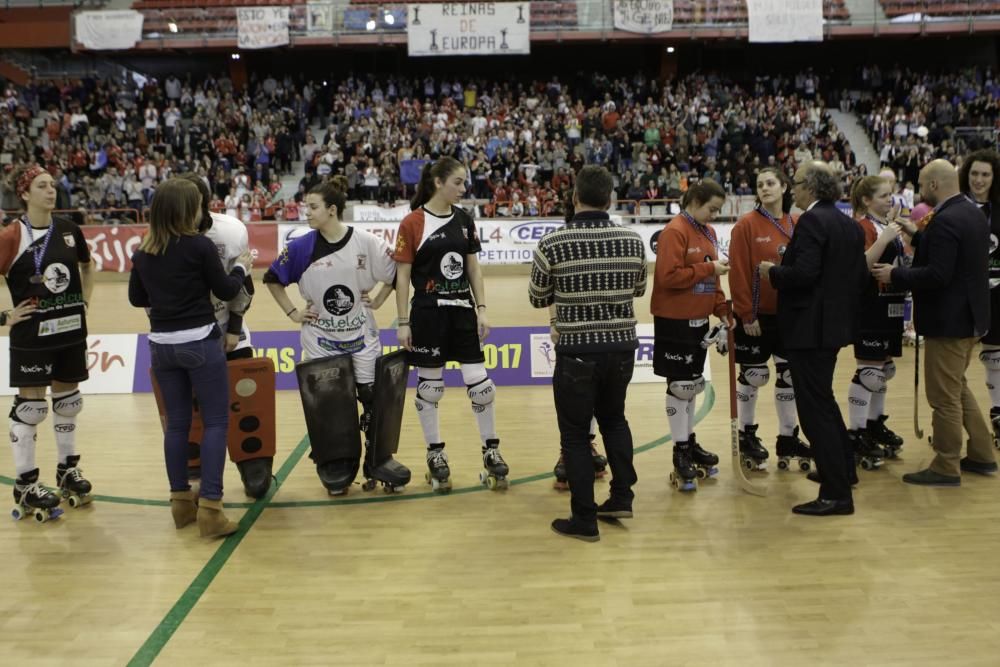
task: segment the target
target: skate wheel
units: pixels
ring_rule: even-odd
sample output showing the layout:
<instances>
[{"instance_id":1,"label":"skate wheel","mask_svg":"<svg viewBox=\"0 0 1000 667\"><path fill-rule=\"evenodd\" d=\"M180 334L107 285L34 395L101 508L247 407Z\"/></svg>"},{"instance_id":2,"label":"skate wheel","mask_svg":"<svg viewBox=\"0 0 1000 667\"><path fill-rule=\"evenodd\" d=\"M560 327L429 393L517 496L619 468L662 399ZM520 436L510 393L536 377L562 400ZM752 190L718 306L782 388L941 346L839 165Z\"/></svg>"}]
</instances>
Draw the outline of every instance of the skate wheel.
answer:
<instances>
[{"instance_id":1,"label":"skate wheel","mask_svg":"<svg viewBox=\"0 0 1000 667\"><path fill-rule=\"evenodd\" d=\"M368 492L372 491L375 488L376 484L374 480L366 480L362 485L362 490Z\"/></svg>"},{"instance_id":2,"label":"skate wheel","mask_svg":"<svg viewBox=\"0 0 1000 667\"><path fill-rule=\"evenodd\" d=\"M699 479L705 479L709 476L707 471L703 468L697 468L696 471L696 477Z\"/></svg>"},{"instance_id":3,"label":"skate wheel","mask_svg":"<svg viewBox=\"0 0 1000 667\"><path fill-rule=\"evenodd\" d=\"M872 463L867 459L866 458L861 460L861 467L865 470L871 470L873 467Z\"/></svg>"},{"instance_id":4,"label":"skate wheel","mask_svg":"<svg viewBox=\"0 0 1000 667\"><path fill-rule=\"evenodd\" d=\"M492 476L487 476L485 480L486 487L491 490L495 490L497 487L497 479Z\"/></svg>"},{"instance_id":5,"label":"skate wheel","mask_svg":"<svg viewBox=\"0 0 1000 667\"><path fill-rule=\"evenodd\" d=\"M68 499L69 504L71 508L77 508L82 505L82 501L79 497L74 495L70 495Z\"/></svg>"},{"instance_id":6,"label":"skate wheel","mask_svg":"<svg viewBox=\"0 0 1000 667\"><path fill-rule=\"evenodd\" d=\"M24 517L23 511L18 507L14 507L11 511L11 515L14 521L18 521Z\"/></svg>"},{"instance_id":7,"label":"skate wheel","mask_svg":"<svg viewBox=\"0 0 1000 667\"><path fill-rule=\"evenodd\" d=\"M752 460L747 458L748 459L743 459L743 467L748 471L752 471L755 469L755 465Z\"/></svg>"},{"instance_id":8,"label":"skate wheel","mask_svg":"<svg viewBox=\"0 0 1000 667\"><path fill-rule=\"evenodd\" d=\"M36 509L33 514L35 521L39 523L43 523L47 520L48 516L46 511L41 509Z\"/></svg>"},{"instance_id":9,"label":"skate wheel","mask_svg":"<svg viewBox=\"0 0 1000 667\"><path fill-rule=\"evenodd\" d=\"M789 462L783 459L779 459L778 463L777 464L778 469L782 471L785 471L789 469Z\"/></svg>"},{"instance_id":10,"label":"skate wheel","mask_svg":"<svg viewBox=\"0 0 1000 667\"><path fill-rule=\"evenodd\" d=\"M811 469L811 463L807 460L801 460L799 463L799 469L803 472L809 472Z\"/></svg>"}]
</instances>

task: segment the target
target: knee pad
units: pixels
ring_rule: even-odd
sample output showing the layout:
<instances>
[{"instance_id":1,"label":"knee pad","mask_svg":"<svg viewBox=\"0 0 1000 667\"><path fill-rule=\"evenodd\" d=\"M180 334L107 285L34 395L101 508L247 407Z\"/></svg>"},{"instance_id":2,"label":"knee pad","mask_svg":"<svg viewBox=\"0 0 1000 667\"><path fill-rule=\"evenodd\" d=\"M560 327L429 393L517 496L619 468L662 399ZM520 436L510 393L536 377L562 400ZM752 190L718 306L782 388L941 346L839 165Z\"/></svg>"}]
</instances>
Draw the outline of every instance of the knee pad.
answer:
<instances>
[{"instance_id":1,"label":"knee pad","mask_svg":"<svg viewBox=\"0 0 1000 667\"><path fill-rule=\"evenodd\" d=\"M697 388L696 382L694 378L689 379L675 380L667 378L667 394L675 397L681 400L693 400L699 392ZM702 377L702 390L704 386L704 380Z\"/></svg>"},{"instance_id":2,"label":"knee pad","mask_svg":"<svg viewBox=\"0 0 1000 667\"><path fill-rule=\"evenodd\" d=\"M28 425L36 426L44 421L48 414L48 403L43 399L25 399L16 395L9 417L14 421Z\"/></svg>"},{"instance_id":3,"label":"knee pad","mask_svg":"<svg viewBox=\"0 0 1000 667\"><path fill-rule=\"evenodd\" d=\"M891 380L896 376L897 368L893 360L889 359L885 364L882 369L885 376L887 382Z\"/></svg>"},{"instance_id":4,"label":"knee pad","mask_svg":"<svg viewBox=\"0 0 1000 667\"><path fill-rule=\"evenodd\" d=\"M76 417L82 410L83 400L82 395L79 390L60 395L52 394L52 409L55 414L64 417Z\"/></svg>"},{"instance_id":5,"label":"knee pad","mask_svg":"<svg viewBox=\"0 0 1000 667\"><path fill-rule=\"evenodd\" d=\"M495 401L496 389L494 382L488 377L478 383L467 388L467 393L475 409L478 408L484 408Z\"/></svg>"},{"instance_id":6,"label":"knee pad","mask_svg":"<svg viewBox=\"0 0 1000 667\"><path fill-rule=\"evenodd\" d=\"M1000 349L984 349L979 353L979 358L987 371L1000 371Z\"/></svg>"},{"instance_id":7,"label":"knee pad","mask_svg":"<svg viewBox=\"0 0 1000 667\"><path fill-rule=\"evenodd\" d=\"M695 391L696 395L704 392L705 388L705 380L702 375L698 375L693 378L692 382L694 383Z\"/></svg>"},{"instance_id":8,"label":"knee pad","mask_svg":"<svg viewBox=\"0 0 1000 667\"><path fill-rule=\"evenodd\" d=\"M783 389L788 389L793 387L792 377L790 371L790 366L788 362L783 360L779 361L777 357L775 359L776 381L776 388Z\"/></svg>"},{"instance_id":9,"label":"knee pad","mask_svg":"<svg viewBox=\"0 0 1000 667\"><path fill-rule=\"evenodd\" d=\"M418 409L422 409L422 404L428 404L435 405L440 402L444 392L444 383L442 379L418 377L418 383L416 395Z\"/></svg>"},{"instance_id":10,"label":"knee pad","mask_svg":"<svg viewBox=\"0 0 1000 667\"><path fill-rule=\"evenodd\" d=\"M764 365L741 365L739 379L738 381L743 384L758 388L765 386L768 382L770 378L770 373L768 367Z\"/></svg>"},{"instance_id":11,"label":"knee pad","mask_svg":"<svg viewBox=\"0 0 1000 667\"><path fill-rule=\"evenodd\" d=\"M858 368L851 382L859 384L872 393L886 393L886 375L881 369L874 367L867 366Z\"/></svg>"},{"instance_id":12,"label":"knee pad","mask_svg":"<svg viewBox=\"0 0 1000 667\"><path fill-rule=\"evenodd\" d=\"M488 375L484 363L476 363L474 364L462 364L461 369L464 384L468 387L477 385L487 379Z\"/></svg>"}]
</instances>

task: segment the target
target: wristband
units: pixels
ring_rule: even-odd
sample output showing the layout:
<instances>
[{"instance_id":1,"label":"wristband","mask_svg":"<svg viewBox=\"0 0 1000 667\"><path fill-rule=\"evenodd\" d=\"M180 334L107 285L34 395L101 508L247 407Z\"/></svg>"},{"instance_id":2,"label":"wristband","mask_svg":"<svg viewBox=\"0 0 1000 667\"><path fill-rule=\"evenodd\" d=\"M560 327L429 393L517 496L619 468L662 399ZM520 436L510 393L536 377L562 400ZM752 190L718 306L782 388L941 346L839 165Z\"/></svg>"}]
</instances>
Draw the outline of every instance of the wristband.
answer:
<instances>
[{"instance_id":1,"label":"wristband","mask_svg":"<svg viewBox=\"0 0 1000 667\"><path fill-rule=\"evenodd\" d=\"M398 326L408 326L410 325L410 321L408 320L398 320L397 325Z\"/></svg>"},{"instance_id":2,"label":"wristband","mask_svg":"<svg viewBox=\"0 0 1000 667\"><path fill-rule=\"evenodd\" d=\"M297 307L293 307L292 309L286 312L286 316L290 317L291 314L297 311Z\"/></svg>"}]
</instances>

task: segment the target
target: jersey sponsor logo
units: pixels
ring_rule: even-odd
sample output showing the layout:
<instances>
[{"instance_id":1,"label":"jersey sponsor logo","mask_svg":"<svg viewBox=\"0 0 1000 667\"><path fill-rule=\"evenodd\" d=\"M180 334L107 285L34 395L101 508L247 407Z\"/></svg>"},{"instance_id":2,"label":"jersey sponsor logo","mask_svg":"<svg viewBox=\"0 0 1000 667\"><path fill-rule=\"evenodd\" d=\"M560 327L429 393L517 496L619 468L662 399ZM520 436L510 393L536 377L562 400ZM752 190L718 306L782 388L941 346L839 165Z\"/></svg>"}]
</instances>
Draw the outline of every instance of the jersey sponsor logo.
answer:
<instances>
[{"instance_id":1,"label":"jersey sponsor logo","mask_svg":"<svg viewBox=\"0 0 1000 667\"><path fill-rule=\"evenodd\" d=\"M40 337L58 334L76 330L81 328L82 322L82 317L78 314L70 316L46 320L39 323L39 329L38 336Z\"/></svg>"},{"instance_id":2,"label":"jersey sponsor logo","mask_svg":"<svg viewBox=\"0 0 1000 667\"><path fill-rule=\"evenodd\" d=\"M772 240L770 236L764 236L762 237L756 237L755 240L758 243L770 243Z\"/></svg>"},{"instance_id":3,"label":"jersey sponsor logo","mask_svg":"<svg viewBox=\"0 0 1000 667\"><path fill-rule=\"evenodd\" d=\"M357 263L356 261L356 268L359 270L366 270L367 266L367 254L360 254L356 256Z\"/></svg>"},{"instance_id":4,"label":"jersey sponsor logo","mask_svg":"<svg viewBox=\"0 0 1000 667\"><path fill-rule=\"evenodd\" d=\"M316 343L324 350L338 354L352 354L360 352L364 349L365 345L364 337L349 341L337 341L319 337Z\"/></svg>"},{"instance_id":5,"label":"jersey sponsor logo","mask_svg":"<svg viewBox=\"0 0 1000 667\"><path fill-rule=\"evenodd\" d=\"M68 267L64 264L60 263L54 263L47 266L43 275L43 280L46 287L49 291L55 294L62 293L69 287L70 281L70 275Z\"/></svg>"},{"instance_id":6,"label":"jersey sponsor logo","mask_svg":"<svg viewBox=\"0 0 1000 667\"><path fill-rule=\"evenodd\" d=\"M437 231L426 238L424 241L426 243L438 240L445 238L445 233L442 231Z\"/></svg>"},{"instance_id":7,"label":"jersey sponsor logo","mask_svg":"<svg viewBox=\"0 0 1000 667\"><path fill-rule=\"evenodd\" d=\"M53 368L53 364L40 365L36 364L31 366L27 366L21 365L19 368L21 374L32 375L43 373L47 375L51 375Z\"/></svg>"},{"instance_id":8,"label":"jersey sponsor logo","mask_svg":"<svg viewBox=\"0 0 1000 667\"><path fill-rule=\"evenodd\" d=\"M411 351L421 354L429 355L432 357L440 357L441 355L440 347L426 348L428 347L413 347Z\"/></svg>"},{"instance_id":9,"label":"jersey sponsor logo","mask_svg":"<svg viewBox=\"0 0 1000 667\"><path fill-rule=\"evenodd\" d=\"M64 233L63 238L65 245L70 248L75 248L75 239L72 233Z\"/></svg>"},{"instance_id":10,"label":"jersey sponsor logo","mask_svg":"<svg viewBox=\"0 0 1000 667\"><path fill-rule=\"evenodd\" d=\"M702 252L701 248L697 246L695 247L690 247L687 249L687 253L690 254L698 253Z\"/></svg>"},{"instance_id":11,"label":"jersey sponsor logo","mask_svg":"<svg viewBox=\"0 0 1000 667\"><path fill-rule=\"evenodd\" d=\"M863 347L882 349L888 349L888 341L880 340L876 340L862 339L859 344Z\"/></svg>"},{"instance_id":12,"label":"jersey sponsor logo","mask_svg":"<svg viewBox=\"0 0 1000 667\"><path fill-rule=\"evenodd\" d=\"M664 360L680 362L686 364L693 364L693 355L691 354L684 355L680 354L674 354L669 352L665 352L663 356Z\"/></svg>"},{"instance_id":13,"label":"jersey sponsor logo","mask_svg":"<svg viewBox=\"0 0 1000 667\"><path fill-rule=\"evenodd\" d=\"M464 269L464 262L461 255L455 252L448 252L443 257L440 264L440 269L443 276L449 280L454 280L462 276Z\"/></svg>"},{"instance_id":14,"label":"jersey sponsor logo","mask_svg":"<svg viewBox=\"0 0 1000 667\"><path fill-rule=\"evenodd\" d=\"M352 291L345 285L338 284L330 287L325 293L323 299L323 304L326 310L335 315L341 316L350 312L354 307L355 301L355 297Z\"/></svg>"}]
</instances>

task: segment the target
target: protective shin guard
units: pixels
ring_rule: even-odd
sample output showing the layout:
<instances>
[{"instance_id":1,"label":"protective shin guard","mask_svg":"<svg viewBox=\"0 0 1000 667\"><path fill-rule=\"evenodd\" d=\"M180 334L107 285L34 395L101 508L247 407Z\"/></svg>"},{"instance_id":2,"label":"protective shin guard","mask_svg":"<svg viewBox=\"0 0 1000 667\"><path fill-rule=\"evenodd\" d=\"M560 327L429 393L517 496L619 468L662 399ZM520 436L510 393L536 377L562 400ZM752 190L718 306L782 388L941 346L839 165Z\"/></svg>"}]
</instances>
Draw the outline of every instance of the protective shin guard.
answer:
<instances>
[{"instance_id":1,"label":"protective shin guard","mask_svg":"<svg viewBox=\"0 0 1000 667\"><path fill-rule=\"evenodd\" d=\"M52 393L52 400L53 424L58 456L58 463L66 464L68 457L76 454L75 443L76 417L82 409L82 396L78 390L68 392Z\"/></svg>"},{"instance_id":2,"label":"protective shin guard","mask_svg":"<svg viewBox=\"0 0 1000 667\"><path fill-rule=\"evenodd\" d=\"M471 401L472 409L476 419L482 442L485 446L487 441L497 439L495 420L495 404L496 389L492 379L486 378L477 384L468 387L467 392Z\"/></svg>"},{"instance_id":3,"label":"protective shin guard","mask_svg":"<svg viewBox=\"0 0 1000 667\"><path fill-rule=\"evenodd\" d=\"M791 387L783 387L776 383L774 393L775 405L778 422L779 435L786 436L792 436L798 423L794 389Z\"/></svg>"},{"instance_id":4,"label":"protective shin guard","mask_svg":"<svg viewBox=\"0 0 1000 667\"><path fill-rule=\"evenodd\" d=\"M986 369L986 384L988 389L991 405L994 408L1000 408L1000 369Z\"/></svg>"},{"instance_id":5,"label":"protective shin guard","mask_svg":"<svg viewBox=\"0 0 1000 667\"><path fill-rule=\"evenodd\" d=\"M415 404L426 444L441 443L438 409L438 404L444 394L443 369L418 368L418 383Z\"/></svg>"},{"instance_id":6,"label":"protective shin guard","mask_svg":"<svg viewBox=\"0 0 1000 667\"><path fill-rule=\"evenodd\" d=\"M737 404L740 426L752 425L756 423L755 418L756 407L758 396L758 388L754 386L737 382Z\"/></svg>"},{"instance_id":7,"label":"protective shin guard","mask_svg":"<svg viewBox=\"0 0 1000 667\"><path fill-rule=\"evenodd\" d=\"M871 421L876 421L884 414L884 410L887 392L882 392L880 393L872 393L869 406L867 419Z\"/></svg>"},{"instance_id":8,"label":"protective shin guard","mask_svg":"<svg viewBox=\"0 0 1000 667\"><path fill-rule=\"evenodd\" d=\"M852 380L849 390L848 397L849 407L848 414L850 430L866 429L872 393L860 383Z\"/></svg>"},{"instance_id":9,"label":"protective shin guard","mask_svg":"<svg viewBox=\"0 0 1000 667\"><path fill-rule=\"evenodd\" d=\"M9 435L12 447L15 469L17 477L37 469L35 454L37 435L37 425L43 422L48 413L48 404L44 399L32 400L15 397L13 406L9 414L10 418Z\"/></svg>"},{"instance_id":10,"label":"protective shin guard","mask_svg":"<svg viewBox=\"0 0 1000 667\"><path fill-rule=\"evenodd\" d=\"M686 442L690 436L690 425L688 407L692 401L688 399L681 399L667 393L666 400L666 411L672 439L674 443Z\"/></svg>"}]
</instances>

